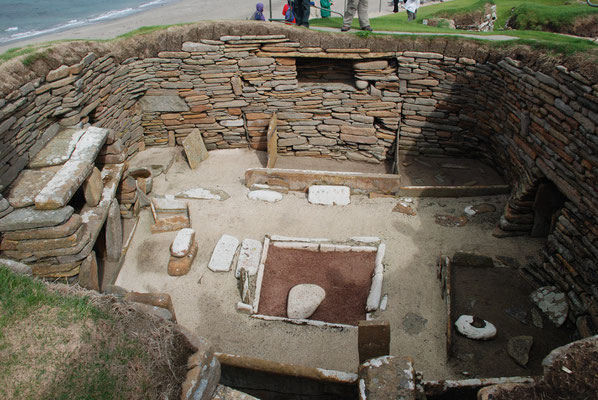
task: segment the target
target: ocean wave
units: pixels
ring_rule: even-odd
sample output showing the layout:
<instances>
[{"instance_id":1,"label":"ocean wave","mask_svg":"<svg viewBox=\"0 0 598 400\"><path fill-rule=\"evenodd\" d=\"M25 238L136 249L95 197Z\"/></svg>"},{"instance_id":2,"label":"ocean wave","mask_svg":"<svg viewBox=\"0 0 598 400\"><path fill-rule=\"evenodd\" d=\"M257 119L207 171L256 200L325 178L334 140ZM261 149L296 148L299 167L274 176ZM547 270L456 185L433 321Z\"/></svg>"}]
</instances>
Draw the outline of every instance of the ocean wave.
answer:
<instances>
[{"instance_id":1,"label":"ocean wave","mask_svg":"<svg viewBox=\"0 0 598 400\"><path fill-rule=\"evenodd\" d=\"M15 32L7 35L0 35L0 43L4 43L21 40L37 36L47 35L53 33L66 30L77 27L102 22L109 20L121 18L137 12L145 11L146 9L166 3L170 3L177 0L152 0L138 6L117 10L112 10L99 15L86 18L69 20L68 22L44 29L36 30L28 30L24 32L17 32L19 27L10 27L4 31L8 33Z\"/></svg>"}]
</instances>

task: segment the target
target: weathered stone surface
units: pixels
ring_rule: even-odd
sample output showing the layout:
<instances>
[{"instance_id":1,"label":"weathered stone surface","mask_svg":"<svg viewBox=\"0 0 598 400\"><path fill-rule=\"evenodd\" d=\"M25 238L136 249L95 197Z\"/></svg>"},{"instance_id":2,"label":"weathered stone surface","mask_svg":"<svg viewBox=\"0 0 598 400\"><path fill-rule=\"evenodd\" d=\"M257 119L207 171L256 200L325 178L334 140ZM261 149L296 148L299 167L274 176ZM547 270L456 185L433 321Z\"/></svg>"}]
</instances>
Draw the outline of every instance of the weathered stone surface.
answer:
<instances>
[{"instance_id":1,"label":"weathered stone surface","mask_svg":"<svg viewBox=\"0 0 598 400\"><path fill-rule=\"evenodd\" d=\"M216 200L223 201L231 197L227 193L219 189L194 188L195 189L190 189L180 192L175 195L175 198L189 199L210 200Z\"/></svg>"},{"instance_id":2,"label":"weathered stone surface","mask_svg":"<svg viewBox=\"0 0 598 400\"><path fill-rule=\"evenodd\" d=\"M529 360L529 353L531 349L533 342L533 336L517 336L515 337L511 337L508 341L507 347L507 351L510 357L518 364L524 367L526 366Z\"/></svg>"},{"instance_id":3,"label":"weathered stone surface","mask_svg":"<svg viewBox=\"0 0 598 400\"><path fill-rule=\"evenodd\" d=\"M489 340L495 337L497 332L495 326L489 322L479 318L469 315L462 315L454 322L458 332L471 339L478 340Z\"/></svg>"},{"instance_id":4,"label":"weathered stone surface","mask_svg":"<svg viewBox=\"0 0 598 400\"><path fill-rule=\"evenodd\" d=\"M168 274L172 276L179 276L186 275L190 270L193 262L197 254L198 250L198 246L197 242L193 242L190 249L185 256L181 257L175 256L171 256L168 265Z\"/></svg>"},{"instance_id":5,"label":"weathered stone surface","mask_svg":"<svg viewBox=\"0 0 598 400\"><path fill-rule=\"evenodd\" d=\"M378 60L374 61L365 61L355 62L353 67L357 70L380 70L384 69L388 67L388 61L386 60Z\"/></svg>"},{"instance_id":6,"label":"weathered stone surface","mask_svg":"<svg viewBox=\"0 0 598 400\"><path fill-rule=\"evenodd\" d=\"M75 192L90 173L93 167L93 162L105 141L109 131L101 128L89 127L85 132L77 144L70 158L46 185L42 190L35 198L35 208L43 210L50 210L62 207L71 199Z\"/></svg>"},{"instance_id":7,"label":"weathered stone surface","mask_svg":"<svg viewBox=\"0 0 598 400\"><path fill-rule=\"evenodd\" d=\"M366 311L370 312L377 310L380 304L382 293L383 275L383 271L378 271L380 272L375 272L373 276L371 285L366 302Z\"/></svg>"},{"instance_id":8,"label":"weathered stone surface","mask_svg":"<svg viewBox=\"0 0 598 400\"><path fill-rule=\"evenodd\" d=\"M413 365L413 361L409 358L401 358L390 356L385 356L374 358L360 365L358 373L359 377L359 400L376 399L415 400L417 397L417 390L416 373Z\"/></svg>"},{"instance_id":9,"label":"weathered stone surface","mask_svg":"<svg viewBox=\"0 0 598 400\"><path fill-rule=\"evenodd\" d=\"M172 300L170 295L166 293L157 293L153 292L149 293L133 292L125 292L123 295L125 300L149 305L162 308L167 310L171 313L173 321L176 321L176 315ZM194 346L195 346L211 358L213 350L209 344L205 339L195 336L190 340ZM198 356L197 352L194 356ZM113 285L112 289L114 289Z\"/></svg>"},{"instance_id":10,"label":"weathered stone surface","mask_svg":"<svg viewBox=\"0 0 598 400\"><path fill-rule=\"evenodd\" d=\"M404 214L414 216L418 215L417 214L416 210L410 205L404 202L400 202L393 208L392 212L398 212Z\"/></svg>"},{"instance_id":11,"label":"weathered stone surface","mask_svg":"<svg viewBox=\"0 0 598 400\"><path fill-rule=\"evenodd\" d=\"M186 228L180 230L177 234L171 245L170 250L172 256L177 257L185 257L189 252L195 240L195 231L190 228Z\"/></svg>"},{"instance_id":12,"label":"weathered stone surface","mask_svg":"<svg viewBox=\"0 0 598 400\"><path fill-rule=\"evenodd\" d=\"M281 201L283 197L281 193L276 191L268 190L256 190L254 191L250 191L247 195L248 198L252 200L258 200L268 202L276 202Z\"/></svg>"},{"instance_id":13,"label":"weathered stone surface","mask_svg":"<svg viewBox=\"0 0 598 400\"><path fill-rule=\"evenodd\" d=\"M0 250L11 250L23 252L32 252L43 251L66 248L75 246L82 240L85 230L80 226L75 233L66 237L61 238L14 241L4 238L0 244Z\"/></svg>"},{"instance_id":14,"label":"weathered stone surface","mask_svg":"<svg viewBox=\"0 0 598 400\"><path fill-rule=\"evenodd\" d=\"M305 319L310 317L324 300L326 296L325 290L319 286L314 284L300 284L293 287L288 293L287 306L287 314L289 318L296 319Z\"/></svg>"},{"instance_id":15,"label":"weathered stone surface","mask_svg":"<svg viewBox=\"0 0 598 400\"><path fill-rule=\"evenodd\" d=\"M81 264L79 272L79 285L85 288L92 290L100 291L100 283L99 278L97 261L96 257L95 252L92 251L91 253Z\"/></svg>"},{"instance_id":16,"label":"weathered stone surface","mask_svg":"<svg viewBox=\"0 0 598 400\"><path fill-rule=\"evenodd\" d=\"M538 289L530 295L530 298L538 307L556 326L560 327L565 321L567 317L569 309L565 294L561 292L554 286L545 286Z\"/></svg>"},{"instance_id":17,"label":"weathered stone surface","mask_svg":"<svg viewBox=\"0 0 598 400\"><path fill-rule=\"evenodd\" d=\"M78 262L66 263L59 264L47 262L36 263L31 265L32 267L33 275L37 277L57 278L66 277L71 277L79 274L81 262L79 260Z\"/></svg>"},{"instance_id":18,"label":"weathered stone surface","mask_svg":"<svg viewBox=\"0 0 598 400\"><path fill-rule=\"evenodd\" d=\"M184 42L182 48L183 51L188 52L212 52L220 50L220 46L200 43L190 42Z\"/></svg>"},{"instance_id":19,"label":"weathered stone surface","mask_svg":"<svg viewBox=\"0 0 598 400\"><path fill-rule=\"evenodd\" d=\"M226 272L230 270L233 259L240 242L237 238L224 234L219 240L215 247L208 265L209 269L215 272Z\"/></svg>"},{"instance_id":20,"label":"weathered stone surface","mask_svg":"<svg viewBox=\"0 0 598 400\"><path fill-rule=\"evenodd\" d=\"M148 112L184 112L189 111L189 107L183 99L177 95L162 95L158 96L154 95L147 95L139 99L139 103L143 111Z\"/></svg>"},{"instance_id":21,"label":"weathered stone surface","mask_svg":"<svg viewBox=\"0 0 598 400\"><path fill-rule=\"evenodd\" d=\"M308 188L308 201L313 204L330 205L346 205L350 204L350 188L346 186L313 185Z\"/></svg>"},{"instance_id":22,"label":"weathered stone surface","mask_svg":"<svg viewBox=\"0 0 598 400\"><path fill-rule=\"evenodd\" d=\"M206 148L202 137L198 129L196 129L191 132L183 142L183 147L185 151L186 157L191 169L197 168L201 162L208 158L208 152Z\"/></svg>"},{"instance_id":23,"label":"weathered stone surface","mask_svg":"<svg viewBox=\"0 0 598 400\"><path fill-rule=\"evenodd\" d=\"M358 344L359 362L362 363L370 359L379 357L389 355L390 351L390 342L391 336L390 323L387 321L359 321L358 328Z\"/></svg>"},{"instance_id":24,"label":"weathered stone surface","mask_svg":"<svg viewBox=\"0 0 598 400\"><path fill-rule=\"evenodd\" d=\"M82 186L83 191L86 202L89 206L94 207L98 204L101 199L103 188L103 183L99 169L97 167L93 167L92 171L88 178L85 181Z\"/></svg>"},{"instance_id":25,"label":"weathered stone surface","mask_svg":"<svg viewBox=\"0 0 598 400\"><path fill-rule=\"evenodd\" d=\"M106 256L109 261L117 262L120 260L122 253L123 235L123 231L121 219L120 207L117 200L113 199L109 208L105 226L106 252Z\"/></svg>"},{"instance_id":26,"label":"weathered stone surface","mask_svg":"<svg viewBox=\"0 0 598 400\"><path fill-rule=\"evenodd\" d=\"M219 384L216 389L212 397L212 400L260 400L257 398L240 391L231 388L227 386L224 386Z\"/></svg>"},{"instance_id":27,"label":"weathered stone surface","mask_svg":"<svg viewBox=\"0 0 598 400\"><path fill-rule=\"evenodd\" d=\"M82 225L82 217L78 214L73 214L65 223L55 226L36 229L30 229L7 232L3 233L3 240L18 241L25 241L35 239L50 239L63 238L71 235Z\"/></svg>"},{"instance_id":28,"label":"weathered stone surface","mask_svg":"<svg viewBox=\"0 0 598 400\"><path fill-rule=\"evenodd\" d=\"M208 365L206 364L194 367L188 371L186 379L182 386L182 391L181 400L209 400L211 399L220 379L220 363L216 357L212 357Z\"/></svg>"},{"instance_id":29,"label":"weathered stone surface","mask_svg":"<svg viewBox=\"0 0 598 400\"><path fill-rule=\"evenodd\" d=\"M72 215L74 210L70 205L62 208L54 210L37 210L32 207L17 209L0 220L0 232L8 232L29 229L33 229L56 226L62 224Z\"/></svg>"},{"instance_id":30,"label":"weathered stone surface","mask_svg":"<svg viewBox=\"0 0 598 400\"><path fill-rule=\"evenodd\" d=\"M78 142L86 130L79 127L67 128L60 131L54 137L42 150L33 157L29 163L29 168L38 168L64 164L71 156Z\"/></svg>"},{"instance_id":31,"label":"weathered stone surface","mask_svg":"<svg viewBox=\"0 0 598 400\"><path fill-rule=\"evenodd\" d=\"M23 170L10 187L7 198L11 206L18 208L34 205L34 199L60 168L59 166L49 167L49 168L30 170Z\"/></svg>"},{"instance_id":32,"label":"weathered stone surface","mask_svg":"<svg viewBox=\"0 0 598 400\"><path fill-rule=\"evenodd\" d=\"M235 276L240 279L241 270L245 270L251 276L257 274L259 266L262 249L262 245L260 241L252 239L243 239L236 267Z\"/></svg>"},{"instance_id":33,"label":"weathered stone surface","mask_svg":"<svg viewBox=\"0 0 598 400\"><path fill-rule=\"evenodd\" d=\"M32 275L32 268L29 266L23 263L8 259L0 258L0 265L5 267L15 274L28 276Z\"/></svg>"}]
</instances>

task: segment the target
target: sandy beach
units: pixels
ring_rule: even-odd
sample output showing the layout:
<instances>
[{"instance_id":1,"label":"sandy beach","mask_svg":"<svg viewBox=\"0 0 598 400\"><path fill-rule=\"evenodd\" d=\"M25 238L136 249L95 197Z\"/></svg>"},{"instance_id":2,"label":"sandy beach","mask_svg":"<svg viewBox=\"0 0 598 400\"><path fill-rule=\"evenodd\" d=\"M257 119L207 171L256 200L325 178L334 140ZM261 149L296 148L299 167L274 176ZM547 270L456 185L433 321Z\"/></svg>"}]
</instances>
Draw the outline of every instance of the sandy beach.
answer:
<instances>
[{"instance_id":1,"label":"sandy beach","mask_svg":"<svg viewBox=\"0 0 598 400\"><path fill-rule=\"evenodd\" d=\"M256 1L244 1L240 6L238 0L180 0L180 1L168 4L122 18L75 28L63 31L8 43L0 46L0 54L12 48L19 47L51 41L75 39L110 39L144 26L167 25L212 20L244 20L251 16L255 9ZM369 16L374 17L392 13L392 7L387 0L374 0L369 3ZM265 6L264 14L267 20L272 10L272 18L283 18L282 9L287 0L274 0L270 2L261 0ZM331 9L343 14L345 4L345 0L337 0ZM312 10L312 17L316 14ZM318 6L319 1L315 1ZM400 10L404 13L404 9Z\"/></svg>"}]
</instances>

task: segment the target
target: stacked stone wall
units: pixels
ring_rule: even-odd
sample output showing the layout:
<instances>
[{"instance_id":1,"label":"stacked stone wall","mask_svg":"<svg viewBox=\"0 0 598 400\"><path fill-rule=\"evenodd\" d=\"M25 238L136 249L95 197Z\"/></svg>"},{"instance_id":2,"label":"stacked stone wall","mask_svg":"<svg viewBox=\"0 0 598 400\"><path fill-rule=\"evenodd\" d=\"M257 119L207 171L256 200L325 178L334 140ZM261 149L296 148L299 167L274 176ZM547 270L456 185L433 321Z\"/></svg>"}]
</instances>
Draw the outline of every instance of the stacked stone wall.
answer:
<instances>
[{"instance_id":1,"label":"stacked stone wall","mask_svg":"<svg viewBox=\"0 0 598 400\"><path fill-rule=\"evenodd\" d=\"M193 128L200 130L209 149L240 147L265 148L267 123L275 112L278 117L279 149L280 153L380 162L390 157L398 143L399 152L409 155L465 156L483 159L502 170L514 188L500 223L500 235L530 234L534 228L534 215L540 201L538 188L549 181L567 198L562 208L554 216L543 263L532 272L537 282L554 284L567 293L573 311L570 315L582 332L596 331L598 324L598 244L596 180L598 165L598 85L584 74L561 65L539 67L466 43L459 47L452 42L425 42L419 49L416 42L381 38L321 37L313 32L270 24L239 26L215 24L169 31L155 36L142 37L131 47L114 48L114 53L96 58L93 53L72 65L55 68L9 91L0 102L0 184L7 185L61 125L88 122L120 131L132 155L141 146L180 143ZM300 58L304 64L315 58L331 64L335 59L353 67L353 82L302 79L295 63ZM176 111L147 111L142 101L153 96L180 100Z\"/></svg>"}]
</instances>

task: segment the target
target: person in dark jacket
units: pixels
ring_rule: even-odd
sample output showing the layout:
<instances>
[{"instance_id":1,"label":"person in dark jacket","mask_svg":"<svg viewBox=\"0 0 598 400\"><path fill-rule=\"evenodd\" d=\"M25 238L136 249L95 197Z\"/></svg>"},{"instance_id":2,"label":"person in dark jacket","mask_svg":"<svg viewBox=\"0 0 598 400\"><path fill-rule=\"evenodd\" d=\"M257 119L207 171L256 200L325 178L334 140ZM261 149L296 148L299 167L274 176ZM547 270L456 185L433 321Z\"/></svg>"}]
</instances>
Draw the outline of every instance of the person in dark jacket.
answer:
<instances>
[{"instance_id":1,"label":"person in dark jacket","mask_svg":"<svg viewBox=\"0 0 598 400\"><path fill-rule=\"evenodd\" d=\"M263 14L264 9L264 5L261 3L257 3L256 6L256 10L251 19L254 20L258 20L265 21L265 18Z\"/></svg>"},{"instance_id":2,"label":"person in dark jacket","mask_svg":"<svg viewBox=\"0 0 598 400\"><path fill-rule=\"evenodd\" d=\"M303 26L309 28L310 6L310 0L293 0L293 10L295 17L297 26Z\"/></svg>"}]
</instances>

